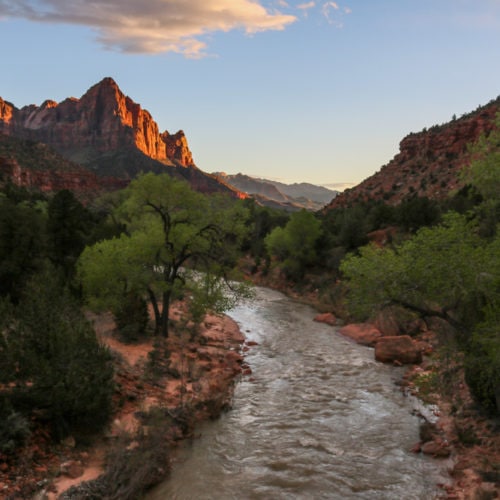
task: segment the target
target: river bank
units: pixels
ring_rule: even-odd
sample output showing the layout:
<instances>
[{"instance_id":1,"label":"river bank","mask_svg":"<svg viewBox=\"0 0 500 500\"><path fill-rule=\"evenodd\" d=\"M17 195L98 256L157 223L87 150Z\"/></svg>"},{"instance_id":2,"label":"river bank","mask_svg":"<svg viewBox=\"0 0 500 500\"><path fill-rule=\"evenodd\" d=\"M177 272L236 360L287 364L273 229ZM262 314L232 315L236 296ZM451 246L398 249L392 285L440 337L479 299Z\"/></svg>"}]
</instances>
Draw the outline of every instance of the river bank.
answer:
<instances>
[{"instance_id":1,"label":"river bank","mask_svg":"<svg viewBox=\"0 0 500 500\"><path fill-rule=\"evenodd\" d=\"M197 422L216 417L230 407L234 383L242 373L249 373L249 367L245 365L242 351L249 349L236 323L226 316L207 315L194 336L185 329L181 335L174 326L172 335L159 346L157 339L150 337L133 344L125 344L118 339L112 314L87 314L101 342L109 347L114 359L116 389L111 424L105 433L86 442L79 442L72 435L57 445L49 445L49 436L37 435L21 454L15 465L4 464L0 470L0 498L11 500L71 498L85 498L90 491L96 494L104 488L106 498L131 499L169 474L169 450L191 434ZM172 322L181 324L183 316L182 303L172 309ZM105 483L111 479L117 494L110 491ZM160 353L155 364L151 365L151 357L156 352ZM161 352L169 354L169 362L165 363Z\"/></svg>"}]
</instances>

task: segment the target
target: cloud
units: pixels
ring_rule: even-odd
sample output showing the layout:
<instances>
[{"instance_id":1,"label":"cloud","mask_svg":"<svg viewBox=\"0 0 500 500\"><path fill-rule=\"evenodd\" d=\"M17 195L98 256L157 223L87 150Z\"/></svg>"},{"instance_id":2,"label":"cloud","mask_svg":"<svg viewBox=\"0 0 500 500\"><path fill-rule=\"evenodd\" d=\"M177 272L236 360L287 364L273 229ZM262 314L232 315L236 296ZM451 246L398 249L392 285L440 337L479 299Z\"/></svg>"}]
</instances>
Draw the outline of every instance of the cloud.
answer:
<instances>
[{"instance_id":1,"label":"cloud","mask_svg":"<svg viewBox=\"0 0 500 500\"><path fill-rule=\"evenodd\" d=\"M224 32L239 29L249 34L270 30L282 30L295 21L295 16L283 14L278 11L270 12L256 0L95 0L0 0L0 18L19 18L37 22L75 24L90 27L95 31L98 42L108 49L129 53L149 53L176 52L192 58L206 56L207 43L202 39L210 34L220 31Z\"/></svg>"},{"instance_id":2,"label":"cloud","mask_svg":"<svg viewBox=\"0 0 500 500\"><path fill-rule=\"evenodd\" d=\"M345 7L341 8L337 2L333 1L328 1L323 3L321 8L322 14L329 24L335 25L336 27L341 28L343 27L342 19L343 15L348 15L352 13L352 11L349 7Z\"/></svg>"},{"instance_id":3,"label":"cloud","mask_svg":"<svg viewBox=\"0 0 500 500\"><path fill-rule=\"evenodd\" d=\"M307 10L312 8L316 5L314 1L309 1L311 2L304 3L297 5L297 9L303 10Z\"/></svg>"}]
</instances>

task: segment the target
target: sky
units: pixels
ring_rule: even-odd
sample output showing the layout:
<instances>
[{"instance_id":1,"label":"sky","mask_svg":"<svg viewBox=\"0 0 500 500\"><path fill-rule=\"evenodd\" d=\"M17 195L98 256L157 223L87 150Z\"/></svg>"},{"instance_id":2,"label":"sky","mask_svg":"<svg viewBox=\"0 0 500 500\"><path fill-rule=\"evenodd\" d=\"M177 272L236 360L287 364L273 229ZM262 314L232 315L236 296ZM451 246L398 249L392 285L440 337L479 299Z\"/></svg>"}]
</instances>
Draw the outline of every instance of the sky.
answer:
<instances>
[{"instance_id":1,"label":"sky","mask_svg":"<svg viewBox=\"0 0 500 500\"><path fill-rule=\"evenodd\" d=\"M80 98L91 86L108 76L113 78L124 93L150 112L162 131L184 130L197 167L207 172L240 173L289 183L307 182L339 189L361 182L379 170L398 153L400 141L408 134L467 113L500 95L500 0L37 0L0 0L0 97L19 107L51 99L59 102L70 96Z\"/></svg>"}]
</instances>

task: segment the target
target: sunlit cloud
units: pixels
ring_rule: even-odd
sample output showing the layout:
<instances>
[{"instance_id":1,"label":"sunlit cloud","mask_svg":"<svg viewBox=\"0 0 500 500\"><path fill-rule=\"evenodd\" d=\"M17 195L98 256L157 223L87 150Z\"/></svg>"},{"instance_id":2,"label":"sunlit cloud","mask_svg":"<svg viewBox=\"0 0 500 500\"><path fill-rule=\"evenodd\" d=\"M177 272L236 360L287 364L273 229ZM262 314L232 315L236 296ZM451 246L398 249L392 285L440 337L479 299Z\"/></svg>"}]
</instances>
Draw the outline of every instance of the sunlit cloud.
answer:
<instances>
[{"instance_id":1,"label":"sunlit cloud","mask_svg":"<svg viewBox=\"0 0 500 500\"><path fill-rule=\"evenodd\" d=\"M297 5L297 9L302 10L307 10L315 7L316 3L313 1L309 1L311 2L304 3Z\"/></svg>"},{"instance_id":2,"label":"sunlit cloud","mask_svg":"<svg viewBox=\"0 0 500 500\"><path fill-rule=\"evenodd\" d=\"M296 6L297 9L303 12L303 15L306 19L308 16L308 11L312 9L316 6L316 3L314 1L310 1L306 3L302 3Z\"/></svg>"},{"instance_id":3,"label":"sunlit cloud","mask_svg":"<svg viewBox=\"0 0 500 500\"><path fill-rule=\"evenodd\" d=\"M60 0L0 0L0 19L17 18L38 22L75 24L89 27L95 31L97 41L107 49L120 51L126 53L149 53L176 52L192 58L207 56L207 42L203 39L216 32L227 32L238 29L248 34L271 30L282 30L298 19L294 16L282 13L276 10L269 11L256 0L162 0ZM280 0L279 4L285 8L287 2Z\"/></svg>"}]
</instances>

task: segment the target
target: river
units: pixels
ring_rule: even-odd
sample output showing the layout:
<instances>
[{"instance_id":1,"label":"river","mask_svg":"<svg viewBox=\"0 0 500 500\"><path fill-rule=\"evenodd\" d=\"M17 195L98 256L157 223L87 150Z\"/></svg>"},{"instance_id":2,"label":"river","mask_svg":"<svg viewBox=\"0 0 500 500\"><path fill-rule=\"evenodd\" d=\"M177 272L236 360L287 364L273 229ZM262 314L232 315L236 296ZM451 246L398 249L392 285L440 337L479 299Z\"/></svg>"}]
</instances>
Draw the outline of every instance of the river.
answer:
<instances>
[{"instance_id":1,"label":"river","mask_svg":"<svg viewBox=\"0 0 500 500\"><path fill-rule=\"evenodd\" d=\"M413 413L416 401L403 395L393 382L402 375L400 370L374 361L373 350L355 344L339 335L333 327L312 321L316 311L271 290L259 288L255 298L240 305L227 313L239 324L247 339L258 342L247 354L246 360L254 371L252 377L245 377L236 386L232 410L199 428L200 437L185 445L176 457L171 477L147 496L148 500L311 499L428 500L437 497L437 482L446 482L445 463L409 451L418 440L419 419Z\"/></svg>"}]
</instances>

